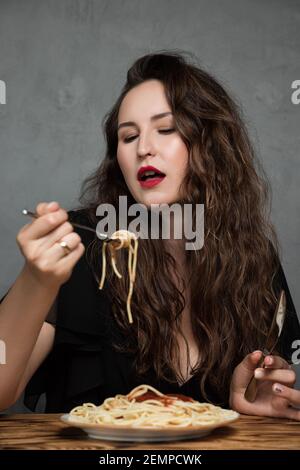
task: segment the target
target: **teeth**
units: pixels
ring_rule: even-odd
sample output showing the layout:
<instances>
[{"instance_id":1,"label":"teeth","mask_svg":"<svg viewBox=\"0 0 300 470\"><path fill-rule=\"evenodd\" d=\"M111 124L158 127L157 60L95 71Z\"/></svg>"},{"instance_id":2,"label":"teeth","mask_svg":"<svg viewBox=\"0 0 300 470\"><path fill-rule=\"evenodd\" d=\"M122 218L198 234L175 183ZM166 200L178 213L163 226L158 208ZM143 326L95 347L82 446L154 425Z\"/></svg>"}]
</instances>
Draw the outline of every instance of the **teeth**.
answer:
<instances>
[{"instance_id":1,"label":"teeth","mask_svg":"<svg viewBox=\"0 0 300 470\"><path fill-rule=\"evenodd\" d=\"M143 172L140 177L141 180L145 180L149 177L153 177L158 176L158 177L165 176L158 171L152 170L148 170L144 172Z\"/></svg>"}]
</instances>

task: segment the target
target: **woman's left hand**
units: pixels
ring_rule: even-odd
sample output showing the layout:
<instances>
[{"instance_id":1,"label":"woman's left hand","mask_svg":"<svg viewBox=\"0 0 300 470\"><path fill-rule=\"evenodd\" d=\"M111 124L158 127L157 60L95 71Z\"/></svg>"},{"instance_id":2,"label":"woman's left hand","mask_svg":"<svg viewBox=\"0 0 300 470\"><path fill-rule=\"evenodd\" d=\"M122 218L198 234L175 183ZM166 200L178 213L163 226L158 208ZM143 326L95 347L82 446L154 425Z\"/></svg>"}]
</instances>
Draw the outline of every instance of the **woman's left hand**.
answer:
<instances>
[{"instance_id":1,"label":"woman's left hand","mask_svg":"<svg viewBox=\"0 0 300 470\"><path fill-rule=\"evenodd\" d=\"M293 407L300 405L300 391L293 389L296 379L296 374L285 360L278 356L266 356L264 362L265 368L257 368L257 365L262 356L262 351L256 351L247 355L244 359L235 369L232 378L230 390L230 408L244 414L285 418L295 419L300 421L300 410ZM248 402L244 396L246 388L253 375L253 373L258 381L256 400L252 403Z\"/></svg>"}]
</instances>

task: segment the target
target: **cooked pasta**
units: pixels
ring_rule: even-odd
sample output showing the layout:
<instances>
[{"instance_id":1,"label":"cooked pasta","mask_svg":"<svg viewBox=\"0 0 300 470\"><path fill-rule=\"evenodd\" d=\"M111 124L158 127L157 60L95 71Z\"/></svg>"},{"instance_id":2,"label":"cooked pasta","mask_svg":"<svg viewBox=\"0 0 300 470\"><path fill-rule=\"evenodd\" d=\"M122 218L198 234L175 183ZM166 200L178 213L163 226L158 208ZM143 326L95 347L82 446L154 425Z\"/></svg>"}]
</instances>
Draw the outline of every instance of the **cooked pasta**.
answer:
<instances>
[{"instance_id":1,"label":"cooked pasta","mask_svg":"<svg viewBox=\"0 0 300 470\"><path fill-rule=\"evenodd\" d=\"M133 321L131 309L131 300L136 273L138 242L137 238L135 234L126 230L118 230L112 234L111 238L116 239L116 243L112 242L103 242L102 249L102 272L101 279L99 285L99 289L102 289L104 284L106 273L106 249L108 245L110 251L111 259L112 266L114 271L118 278L122 278L122 276L118 270L116 264L116 251L117 251L123 248L128 248L128 262L129 284L129 290L127 300L127 312L129 323L132 323Z\"/></svg>"},{"instance_id":2,"label":"cooked pasta","mask_svg":"<svg viewBox=\"0 0 300 470\"><path fill-rule=\"evenodd\" d=\"M212 424L234 418L232 417L237 414L230 410L226 410L208 403L201 403L183 395L165 395L149 385L140 385L126 395L116 395L115 397L107 398L100 407L89 402L73 408L70 413L71 419L85 423L91 423L105 425L114 425L130 427L157 427L162 428L167 427L182 428Z\"/></svg>"}]
</instances>

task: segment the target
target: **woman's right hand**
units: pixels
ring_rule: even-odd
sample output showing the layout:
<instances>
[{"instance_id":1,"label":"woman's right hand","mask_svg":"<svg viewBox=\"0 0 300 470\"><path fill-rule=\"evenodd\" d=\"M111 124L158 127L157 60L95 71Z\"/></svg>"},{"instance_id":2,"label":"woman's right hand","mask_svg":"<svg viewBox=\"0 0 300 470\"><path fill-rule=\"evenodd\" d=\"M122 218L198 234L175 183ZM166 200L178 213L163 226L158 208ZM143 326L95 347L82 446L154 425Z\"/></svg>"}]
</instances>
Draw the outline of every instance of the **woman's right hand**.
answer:
<instances>
[{"instance_id":1,"label":"woman's right hand","mask_svg":"<svg viewBox=\"0 0 300 470\"><path fill-rule=\"evenodd\" d=\"M58 288L70 278L73 268L83 254L85 249L78 234L74 232L73 226L68 221L68 215L66 211L60 207L57 202L47 203L42 202L37 205L36 212L39 217L21 228L17 235L17 243L25 259L24 271L28 274L40 284L47 287L54 287ZM71 250L67 255L64 249L59 243L65 241Z\"/></svg>"}]
</instances>

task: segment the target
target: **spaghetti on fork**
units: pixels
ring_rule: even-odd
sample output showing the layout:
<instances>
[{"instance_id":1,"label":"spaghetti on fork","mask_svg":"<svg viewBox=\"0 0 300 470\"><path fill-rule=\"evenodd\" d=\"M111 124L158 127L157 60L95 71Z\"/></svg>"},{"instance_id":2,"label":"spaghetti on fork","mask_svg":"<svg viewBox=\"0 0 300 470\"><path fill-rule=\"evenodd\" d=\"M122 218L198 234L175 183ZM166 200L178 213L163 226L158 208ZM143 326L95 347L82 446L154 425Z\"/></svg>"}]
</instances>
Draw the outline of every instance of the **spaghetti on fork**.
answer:
<instances>
[{"instance_id":1,"label":"spaghetti on fork","mask_svg":"<svg viewBox=\"0 0 300 470\"><path fill-rule=\"evenodd\" d=\"M118 278L122 278L122 276L118 270L116 263L116 252L121 249L126 248L128 249L128 262L129 284L129 290L127 300L127 306L126 304L128 319L129 323L133 323L131 308L131 300L136 274L138 244L138 240L135 234L126 230L118 230L112 234L111 239L116 239L116 242L112 242L108 243L104 241L102 247L102 273L99 285L99 289L103 288L106 275L106 252L108 247L110 252L112 268Z\"/></svg>"}]
</instances>

